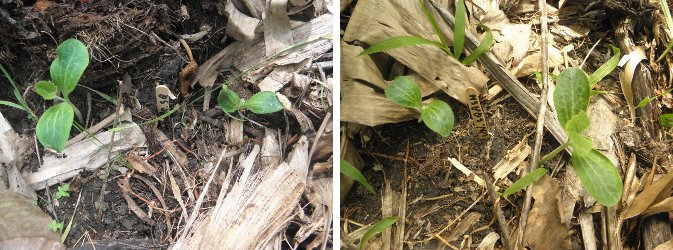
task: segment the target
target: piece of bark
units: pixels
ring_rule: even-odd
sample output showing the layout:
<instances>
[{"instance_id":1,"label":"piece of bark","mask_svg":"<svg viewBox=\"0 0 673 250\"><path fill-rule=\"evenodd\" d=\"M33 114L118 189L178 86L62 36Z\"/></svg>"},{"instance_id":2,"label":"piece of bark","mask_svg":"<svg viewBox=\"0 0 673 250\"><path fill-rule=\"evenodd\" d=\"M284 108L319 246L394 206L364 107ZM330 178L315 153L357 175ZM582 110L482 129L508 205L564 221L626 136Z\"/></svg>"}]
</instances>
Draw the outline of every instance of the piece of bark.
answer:
<instances>
[{"instance_id":1,"label":"piece of bark","mask_svg":"<svg viewBox=\"0 0 673 250\"><path fill-rule=\"evenodd\" d=\"M52 154L47 154L42 157L43 163L37 172L29 174L26 179L29 185L36 190L40 190L44 188L67 180L77 175L83 170L93 171L106 164L108 158L106 157L109 153L116 154L128 150L144 146L146 142L146 138L143 132L137 124L133 123L121 124L125 128L114 133L114 144L110 144L112 138L113 132L109 131L103 132L98 134L93 138L76 143L65 148L63 152L66 157L60 158ZM112 147L111 152L109 147Z\"/></svg>"},{"instance_id":2,"label":"piece of bark","mask_svg":"<svg viewBox=\"0 0 673 250\"><path fill-rule=\"evenodd\" d=\"M277 166L281 161L281 151L279 142L277 137L278 135L277 130L264 127L265 132L264 137L262 141L260 162L262 168L273 167Z\"/></svg>"},{"instance_id":3,"label":"piece of bark","mask_svg":"<svg viewBox=\"0 0 673 250\"><path fill-rule=\"evenodd\" d=\"M644 249L651 250L660 245L668 241L672 238L668 214L664 213L649 216L644 220L641 228L642 232L642 240L644 244Z\"/></svg>"},{"instance_id":4,"label":"piece of bark","mask_svg":"<svg viewBox=\"0 0 673 250\"><path fill-rule=\"evenodd\" d=\"M235 144L243 142L244 133L243 128L243 122L237 119L231 118L230 120L229 118L229 123L224 125L227 127L225 135L226 139L227 142L231 144Z\"/></svg>"}]
</instances>

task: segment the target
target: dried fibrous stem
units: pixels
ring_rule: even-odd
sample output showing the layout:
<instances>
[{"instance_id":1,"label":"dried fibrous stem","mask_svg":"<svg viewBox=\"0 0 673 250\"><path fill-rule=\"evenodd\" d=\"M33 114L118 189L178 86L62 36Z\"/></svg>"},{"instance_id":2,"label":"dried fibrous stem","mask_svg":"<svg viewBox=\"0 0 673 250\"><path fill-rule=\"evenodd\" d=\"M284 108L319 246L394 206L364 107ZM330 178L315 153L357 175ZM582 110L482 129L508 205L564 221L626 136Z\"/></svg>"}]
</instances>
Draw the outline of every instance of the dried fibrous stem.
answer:
<instances>
[{"instance_id":1,"label":"dried fibrous stem","mask_svg":"<svg viewBox=\"0 0 673 250\"><path fill-rule=\"evenodd\" d=\"M501 230L502 243L505 249L509 250L512 249L510 244L511 242L510 235L510 231L506 220L503 212L499 204L499 196L497 195L492 183L490 177L486 172L482 172L482 176L486 182L488 192L493 202L493 209L497 219L499 226Z\"/></svg>"}]
</instances>

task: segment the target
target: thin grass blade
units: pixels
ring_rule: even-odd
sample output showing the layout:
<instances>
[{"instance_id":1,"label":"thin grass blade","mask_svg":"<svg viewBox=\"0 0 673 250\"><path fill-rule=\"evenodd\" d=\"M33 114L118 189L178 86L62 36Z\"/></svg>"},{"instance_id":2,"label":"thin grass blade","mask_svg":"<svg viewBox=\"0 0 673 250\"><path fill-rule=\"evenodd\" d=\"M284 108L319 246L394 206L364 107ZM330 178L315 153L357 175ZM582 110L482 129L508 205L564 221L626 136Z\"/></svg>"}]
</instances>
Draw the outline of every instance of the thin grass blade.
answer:
<instances>
[{"instance_id":1,"label":"thin grass blade","mask_svg":"<svg viewBox=\"0 0 673 250\"><path fill-rule=\"evenodd\" d=\"M369 48L361 52L359 56L372 54L389 50L407 46L424 45L432 45L444 50L443 45L439 42L427 39L421 37L411 36L401 36L399 37L393 37L373 45Z\"/></svg>"},{"instance_id":2,"label":"thin grass blade","mask_svg":"<svg viewBox=\"0 0 673 250\"><path fill-rule=\"evenodd\" d=\"M23 98L23 97L18 87L14 81L4 67L0 63L0 69L8 80L14 89L13 90L15 97L23 107L25 108L21 109L26 111L32 115L33 114L32 110L29 109L29 107Z\"/></svg>"},{"instance_id":3,"label":"thin grass blade","mask_svg":"<svg viewBox=\"0 0 673 250\"><path fill-rule=\"evenodd\" d=\"M27 112L29 112L26 108L18 104L12 102L6 101L4 101L0 100L0 105L3 105L18 109L23 110Z\"/></svg>"},{"instance_id":4,"label":"thin grass blade","mask_svg":"<svg viewBox=\"0 0 673 250\"><path fill-rule=\"evenodd\" d=\"M609 45L609 46L613 51L614 55L590 76L589 75L588 81L589 79L589 85L592 86L597 83L601 80L616 68L620 58L620 52L619 48Z\"/></svg>"},{"instance_id":5,"label":"thin grass blade","mask_svg":"<svg viewBox=\"0 0 673 250\"><path fill-rule=\"evenodd\" d=\"M372 186L368 183L366 179L359 170L348 162L344 160L340 160L340 172L345 175L352 178L353 179L358 182L362 185L373 194L376 194Z\"/></svg>"},{"instance_id":6,"label":"thin grass blade","mask_svg":"<svg viewBox=\"0 0 673 250\"><path fill-rule=\"evenodd\" d=\"M548 172L548 170L544 168L538 168L522 177L505 190L502 195L504 197L508 196L517 192L536 182L538 180Z\"/></svg>"},{"instance_id":7,"label":"thin grass blade","mask_svg":"<svg viewBox=\"0 0 673 250\"><path fill-rule=\"evenodd\" d=\"M440 42L443 46L443 50L446 51L450 51L448 47L445 39L445 35L442 33L436 20L432 15L430 11L427 8L424 2L424 0L419 0L419 2L426 17L431 24L433 28L435 33L438 37ZM449 53L452 57L454 56L453 55Z\"/></svg>"},{"instance_id":8,"label":"thin grass blade","mask_svg":"<svg viewBox=\"0 0 673 250\"><path fill-rule=\"evenodd\" d=\"M465 7L464 0L457 0L456 3L455 24L454 27L454 50L453 54L456 59L459 60L461 54L463 49L465 36L466 24L467 20L466 11Z\"/></svg>"},{"instance_id":9,"label":"thin grass blade","mask_svg":"<svg viewBox=\"0 0 673 250\"><path fill-rule=\"evenodd\" d=\"M468 56L463 60L463 64L467 66L469 66L477 60L479 56L483 55L484 53L488 52L494 42L494 38L490 28L484 25L478 25L481 27L485 29L486 35L477 48ZM541 75L540 78L541 80Z\"/></svg>"},{"instance_id":10,"label":"thin grass blade","mask_svg":"<svg viewBox=\"0 0 673 250\"><path fill-rule=\"evenodd\" d=\"M395 216L391 217L388 217L383 219L375 224L369 229L365 232L361 240L360 241L360 250L364 249L367 242L372 236L385 230L390 227L397 222L399 218Z\"/></svg>"}]
</instances>

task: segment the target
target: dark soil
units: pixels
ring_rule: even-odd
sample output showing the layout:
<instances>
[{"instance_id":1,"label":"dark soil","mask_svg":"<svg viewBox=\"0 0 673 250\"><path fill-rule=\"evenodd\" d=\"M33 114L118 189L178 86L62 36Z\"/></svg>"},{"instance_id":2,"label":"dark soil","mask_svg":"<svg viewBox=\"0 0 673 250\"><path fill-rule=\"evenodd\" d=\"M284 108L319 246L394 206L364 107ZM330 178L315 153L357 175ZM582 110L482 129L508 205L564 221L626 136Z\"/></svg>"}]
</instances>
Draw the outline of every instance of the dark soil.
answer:
<instances>
[{"instance_id":1,"label":"dark soil","mask_svg":"<svg viewBox=\"0 0 673 250\"><path fill-rule=\"evenodd\" d=\"M225 36L226 17L218 13L217 1L151 1L147 0L133 1L112 0L92 1L65 1L47 2L44 10L37 9L41 2L2 0L0 4L0 62L23 91L29 105L39 116L49 105L30 89L35 82L49 79L49 66L55 57L55 50L59 43L69 38L77 38L89 47L90 64L79 83L117 99L119 83L127 73L132 81L131 91L121 97L125 100L138 100L143 109L135 110L133 118L137 123L147 122L161 115L156 109L154 87L159 84L167 85L176 95L180 92L177 85L178 73L188 62L184 49L178 45L176 34L192 34L198 32L202 26L207 25L213 28L203 39L189 44L197 62L204 62L233 41ZM155 211L152 215L155 225L148 225L130 211L116 182L125 176L116 170L110 170L108 178L104 178L107 168L92 173L84 173L71 181L70 197L62 198L55 207L50 202L57 186L38 192L40 205L45 212L66 225L74 214L72 229L65 243L68 246L79 246L93 240L140 239L153 248L169 247L168 234L175 235L177 228L168 228L163 213ZM203 113L200 100L175 113L167 120L142 126L148 138L150 155L162 150L148 130L153 127L159 128L164 134L196 154L186 153L190 161L185 170L196 186L201 186L205 180L201 175L203 163L218 155L224 142L223 116L216 103L217 92L213 92L210 111ZM113 113L115 106L98 95L79 86L69 97L83 113L88 121L85 127L95 124ZM18 133L32 137L36 122L27 119L26 112L0 105L0 110ZM281 113L262 116L248 115L251 119L269 127L296 134L299 127L294 119L287 119ZM163 193L173 221L173 227L180 217L181 209L163 178L146 177ZM147 186L132 177L131 186L136 193L160 206L157 198ZM10 84L4 77L0 77L0 100L16 102ZM320 126L325 110L318 112L306 112L316 129ZM192 89L191 99L180 96L171 104L184 103L203 95L203 89ZM245 127L250 142L261 141L259 129ZM104 198L106 208L102 213L94 206L106 182ZM34 171L39 167L34 151L23 170ZM162 174L165 158L160 155L150 161ZM215 197L207 197L204 208L213 207ZM151 37L152 33L170 44L172 48ZM147 205L134 197L137 203L147 212ZM246 91L256 92L253 86L242 86ZM211 123L203 122L202 117L210 117ZM224 81L226 75L220 75L218 82ZM80 192L81 198L79 206L75 208ZM198 118L198 123L192 127L193 120ZM79 132L73 129L72 136ZM331 69L324 74L331 75Z\"/></svg>"}]
</instances>

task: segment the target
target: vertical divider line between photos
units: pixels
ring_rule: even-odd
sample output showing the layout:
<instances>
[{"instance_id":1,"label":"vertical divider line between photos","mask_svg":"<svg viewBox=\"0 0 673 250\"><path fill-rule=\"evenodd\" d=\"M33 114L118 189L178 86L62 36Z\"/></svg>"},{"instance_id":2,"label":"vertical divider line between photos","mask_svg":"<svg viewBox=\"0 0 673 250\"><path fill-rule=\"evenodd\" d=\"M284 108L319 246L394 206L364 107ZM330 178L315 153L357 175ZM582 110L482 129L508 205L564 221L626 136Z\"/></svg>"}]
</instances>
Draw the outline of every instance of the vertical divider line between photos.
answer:
<instances>
[{"instance_id":1,"label":"vertical divider line between photos","mask_svg":"<svg viewBox=\"0 0 673 250\"><path fill-rule=\"evenodd\" d=\"M333 10L335 11L333 14L332 30L333 54L333 103L333 149L333 186L332 190L333 194L332 202L333 210L332 225L333 249L340 249L340 199L339 201L340 193L340 179L339 163L340 161L340 137L341 133L340 128L340 96L341 76L340 57L341 59L340 44L340 0L333 0Z\"/></svg>"}]
</instances>

